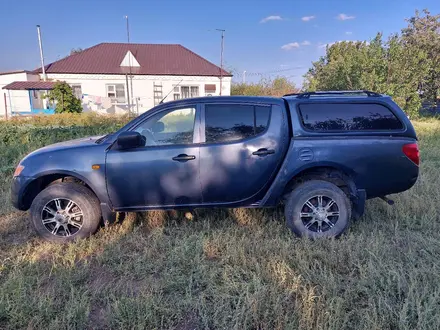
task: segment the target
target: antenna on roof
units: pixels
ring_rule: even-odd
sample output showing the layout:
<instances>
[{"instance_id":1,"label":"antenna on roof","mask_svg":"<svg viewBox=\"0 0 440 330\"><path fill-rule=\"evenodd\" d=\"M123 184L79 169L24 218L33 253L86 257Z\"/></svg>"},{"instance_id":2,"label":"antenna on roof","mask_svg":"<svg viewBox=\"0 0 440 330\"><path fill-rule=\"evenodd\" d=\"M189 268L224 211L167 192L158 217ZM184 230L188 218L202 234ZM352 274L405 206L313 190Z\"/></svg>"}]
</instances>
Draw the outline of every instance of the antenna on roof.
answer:
<instances>
[{"instance_id":1,"label":"antenna on roof","mask_svg":"<svg viewBox=\"0 0 440 330\"><path fill-rule=\"evenodd\" d=\"M166 95L159 103L159 104L163 104L164 101L174 89L176 87L180 85L180 83L184 80L182 79L181 79L178 84L172 87L172 88Z\"/></svg>"}]
</instances>

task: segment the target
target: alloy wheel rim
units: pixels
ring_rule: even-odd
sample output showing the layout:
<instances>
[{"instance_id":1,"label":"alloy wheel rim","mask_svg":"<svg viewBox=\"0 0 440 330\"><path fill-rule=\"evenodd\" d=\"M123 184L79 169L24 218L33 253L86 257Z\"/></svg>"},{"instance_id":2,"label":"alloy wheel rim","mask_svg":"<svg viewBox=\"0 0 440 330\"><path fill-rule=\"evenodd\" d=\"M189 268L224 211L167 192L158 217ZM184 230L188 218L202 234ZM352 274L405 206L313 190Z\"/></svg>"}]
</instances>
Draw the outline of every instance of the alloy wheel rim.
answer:
<instances>
[{"instance_id":1,"label":"alloy wheel rim","mask_svg":"<svg viewBox=\"0 0 440 330\"><path fill-rule=\"evenodd\" d=\"M327 196L323 195L317 195L310 198L304 203L301 209L300 217L303 224L310 231L318 233L322 233L331 230L335 225L339 218L340 214L339 206L337 204L333 199Z\"/></svg>"},{"instance_id":2,"label":"alloy wheel rim","mask_svg":"<svg viewBox=\"0 0 440 330\"><path fill-rule=\"evenodd\" d=\"M83 213L80 207L72 200L64 198L57 198L48 202L43 208L41 214L41 221L44 226L51 234L56 236L67 237L75 235L83 226Z\"/></svg>"}]
</instances>

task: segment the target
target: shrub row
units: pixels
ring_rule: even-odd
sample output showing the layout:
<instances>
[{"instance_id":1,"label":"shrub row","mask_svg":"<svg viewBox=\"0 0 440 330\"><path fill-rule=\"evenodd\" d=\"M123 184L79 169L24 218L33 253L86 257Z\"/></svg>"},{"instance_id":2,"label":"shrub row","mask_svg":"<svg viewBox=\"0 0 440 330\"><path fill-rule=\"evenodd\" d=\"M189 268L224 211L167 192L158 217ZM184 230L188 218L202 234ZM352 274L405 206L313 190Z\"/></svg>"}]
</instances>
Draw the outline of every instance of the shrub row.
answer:
<instances>
[{"instance_id":1,"label":"shrub row","mask_svg":"<svg viewBox=\"0 0 440 330\"><path fill-rule=\"evenodd\" d=\"M106 125L80 126L60 126L56 127L52 126L39 126L9 125L6 127L1 127L0 132L0 145L11 147L15 145L28 145L37 148L49 144L72 139L88 136L101 135L116 131L122 126L118 124L110 124Z\"/></svg>"},{"instance_id":2,"label":"shrub row","mask_svg":"<svg viewBox=\"0 0 440 330\"><path fill-rule=\"evenodd\" d=\"M34 150L50 144L73 139L90 136L103 135L116 131L126 123L127 118L119 117L106 117L82 114L78 115L74 114L61 114L50 116L38 116L30 118L21 118L8 121L0 121L0 176L10 176L13 170L22 157Z\"/></svg>"},{"instance_id":3,"label":"shrub row","mask_svg":"<svg viewBox=\"0 0 440 330\"><path fill-rule=\"evenodd\" d=\"M22 117L14 117L7 121L0 121L0 128L7 127L11 125L21 125L44 126L86 126L107 125L116 124L123 125L130 119L126 116L114 115L101 115L94 113L62 113L64 114L30 116Z\"/></svg>"}]
</instances>

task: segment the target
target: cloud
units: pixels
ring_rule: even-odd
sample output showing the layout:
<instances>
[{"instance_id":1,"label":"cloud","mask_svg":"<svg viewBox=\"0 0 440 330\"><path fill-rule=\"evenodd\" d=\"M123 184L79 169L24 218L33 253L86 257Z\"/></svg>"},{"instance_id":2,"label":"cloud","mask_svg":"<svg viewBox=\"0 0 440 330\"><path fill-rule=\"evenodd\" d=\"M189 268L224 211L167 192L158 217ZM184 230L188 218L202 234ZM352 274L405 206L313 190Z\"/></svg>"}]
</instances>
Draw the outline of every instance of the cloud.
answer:
<instances>
[{"instance_id":1,"label":"cloud","mask_svg":"<svg viewBox=\"0 0 440 330\"><path fill-rule=\"evenodd\" d=\"M300 44L303 46L307 46L311 45L310 41L306 40L305 40Z\"/></svg>"},{"instance_id":2,"label":"cloud","mask_svg":"<svg viewBox=\"0 0 440 330\"><path fill-rule=\"evenodd\" d=\"M282 46L281 49L286 50L290 50L299 48L300 46L298 42L291 42L293 43L289 43Z\"/></svg>"},{"instance_id":3,"label":"cloud","mask_svg":"<svg viewBox=\"0 0 440 330\"><path fill-rule=\"evenodd\" d=\"M301 18L303 22L304 21L307 22L315 18L315 16L305 16Z\"/></svg>"},{"instance_id":4,"label":"cloud","mask_svg":"<svg viewBox=\"0 0 440 330\"><path fill-rule=\"evenodd\" d=\"M347 35L352 35L353 33L354 32L348 31L344 33Z\"/></svg>"},{"instance_id":5,"label":"cloud","mask_svg":"<svg viewBox=\"0 0 440 330\"><path fill-rule=\"evenodd\" d=\"M355 16L350 16L343 13L340 13L336 18L336 19L344 21L346 20L350 20L355 18Z\"/></svg>"},{"instance_id":6,"label":"cloud","mask_svg":"<svg viewBox=\"0 0 440 330\"><path fill-rule=\"evenodd\" d=\"M261 23L265 23L269 21L277 21L282 20L284 19L280 16L276 15L271 15L273 16L269 16L264 18L259 22Z\"/></svg>"}]
</instances>

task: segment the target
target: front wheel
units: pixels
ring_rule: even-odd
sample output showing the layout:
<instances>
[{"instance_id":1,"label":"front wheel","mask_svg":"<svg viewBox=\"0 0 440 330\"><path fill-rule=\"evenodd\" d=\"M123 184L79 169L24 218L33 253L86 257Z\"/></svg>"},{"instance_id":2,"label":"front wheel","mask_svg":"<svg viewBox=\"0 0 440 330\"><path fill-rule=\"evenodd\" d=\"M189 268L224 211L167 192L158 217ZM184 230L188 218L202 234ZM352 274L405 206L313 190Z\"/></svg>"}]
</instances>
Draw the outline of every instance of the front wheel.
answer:
<instances>
[{"instance_id":1,"label":"front wheel","mask_svg":"<svg viewBox=\"0 0 440 330\"><path fill-rule=\"evenodd\" d=\"M99 225L101 216L100 205L99 201L92 191L82 185L74 183L56 183L49 186L38 194L31 205L30 212L31 220L37 233L43 238L49 241L61 243L71 241L75 239L88 237L96 231Z\"/></svg>"},{"instance_id":2,"label":"front wheel","mask_svg":"<svg viewBox=\"0 0 440 330\"><path fill-rule=\"evenodd\" d=\"M285 207L285 213L287 225L295 234L301 237L303 236L311 238L336 237L342 234L348 226L351 216L351 204L345 193L338 187L330 182L319 180L312 180L305 182L298 186L288 195Z\"/></svg>"}]
</instances>

